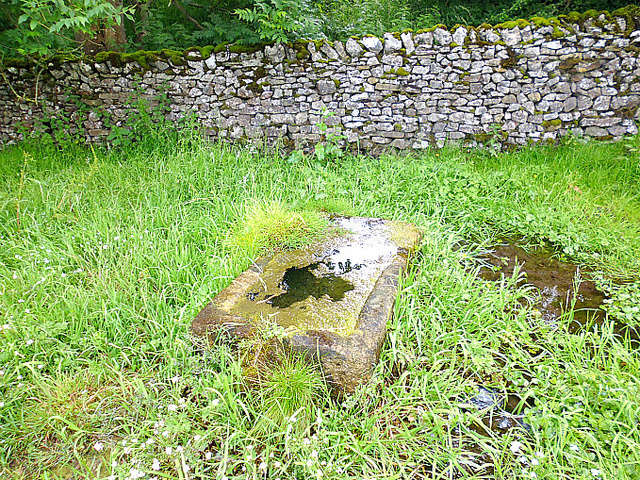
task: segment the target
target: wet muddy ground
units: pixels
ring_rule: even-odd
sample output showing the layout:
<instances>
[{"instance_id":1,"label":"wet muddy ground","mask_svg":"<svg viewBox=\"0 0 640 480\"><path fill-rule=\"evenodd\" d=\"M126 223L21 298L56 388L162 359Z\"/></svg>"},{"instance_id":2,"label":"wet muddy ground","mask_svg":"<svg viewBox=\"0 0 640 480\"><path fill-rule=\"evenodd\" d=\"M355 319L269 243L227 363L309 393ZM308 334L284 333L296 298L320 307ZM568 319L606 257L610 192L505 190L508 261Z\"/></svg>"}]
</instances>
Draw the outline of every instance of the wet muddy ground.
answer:
<instances>
[{"instance_id":1,"label":"wet muddy ground","mask_svg":"<svg viewBox=\"0 0 640 480\"><path fill-rule=\"evenodd\" d=\"M586 328L602 325L606 321L614 321L614 332L621 336L629 336L635 347L640 346L640 336L637 330L614 319L607 319L601 307L606 297L588 277L588 272L581 271L578 265L567 262L563 262L553 257L552 253L543 249L526 249L514 243L504 243L493 247L491 252L481 258L483 266L479 275L485 280L498 281L503 277L511 277L517 267L524 275L518 284L528 284L536 287L539 292L538 300L534 306L541 314L543 320L551 324L558 323L562 315L570 311L573 301L573 318L569 326L570 333L580 333ZM575 281L579 278L580 282Z\"/></svg>"},{"instance_id":2,"label":"wet muddy ground","mask_svg":"<svg viewBox=\"0 0 640 480\"><path fill-rule=\"evenodd\" d=\"M588 272L582 272L577 265L561 261L553 257L552 253L543 249L526 249L513 242L506 242L492 248L490 252L481 257L480 278L489 281L499 281L504 277L511 277L517 271L523 273L518 285L532 285L540 292L534 306L540 313L543 320L550 324L558 324L573 306L573 317L569 327L569 333L578 333L607 321L614 323L614 332L621 336L629 336L634 347L640 347L640 336L637 330L606 315L601 307L606 297L589 278ZM477 433L488 436L502 435L515 428L528 432L532 428L523 421L525 409L535 407L535 399L529 398L523 402L517 393L504 393L478 385L476 394L461 400L461 406L464 410L482 412L479 422L471 427ZM481 449L472 442L465 448L470 452L475 453L478 461L487 460ZM491 469L479 468L477 464L471 471L489 473Z\"/></svg>"}]
</instances>

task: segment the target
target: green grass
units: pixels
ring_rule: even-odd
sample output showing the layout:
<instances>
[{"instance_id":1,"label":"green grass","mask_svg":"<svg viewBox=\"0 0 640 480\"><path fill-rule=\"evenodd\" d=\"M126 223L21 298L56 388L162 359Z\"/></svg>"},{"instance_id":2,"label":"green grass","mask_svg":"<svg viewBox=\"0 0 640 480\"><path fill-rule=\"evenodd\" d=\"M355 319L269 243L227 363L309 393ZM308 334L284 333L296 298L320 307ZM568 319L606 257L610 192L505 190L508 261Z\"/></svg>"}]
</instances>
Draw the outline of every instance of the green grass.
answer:
<instances>
[{"instance_id":1,"label":"green grass","mask_svg":"<svg viewBox=\"0 0 640 480\"><path fill-rule=\"evenodd\" d=\"M128 478L137 471L162 478L494 478L640 479L640 358L627 342L613 337L610 325L576 335L567 333L571 313L556 326L544 325L526 301L536 294L510 278L499 284L478 280L476 254L504 236L519 236L529 245L541 244L607 277L637 281L640 268L640 137L616 144L569 142L558 147L540 147L496 155L451 147L414 156L348 157L328 166L287 162L279 153L167 137L166 141L135 145L116 152L70 148L62 152L32 143L0 151L0 468L3 478L96 478ZM258 384L248 381L237 352L222 344L207 349L189 337L189 324L200 309L263 251L308 241L322 230L321 211L382 217L414 222L426 232L424 242L405 278L379 365L370 384L348 398L331 399L311 368L293 361ZM530 432L513 428L507 435L479 434L482 412L464 407L479 385L520 395ZM306 419L301 428L290 428L284 418L302 407ZM474 474L470 463L488 464L491 468ZM260 213L279 212L264 223ZM257 428L268 420L281 428Z\"/></svg>"}]
</instances>

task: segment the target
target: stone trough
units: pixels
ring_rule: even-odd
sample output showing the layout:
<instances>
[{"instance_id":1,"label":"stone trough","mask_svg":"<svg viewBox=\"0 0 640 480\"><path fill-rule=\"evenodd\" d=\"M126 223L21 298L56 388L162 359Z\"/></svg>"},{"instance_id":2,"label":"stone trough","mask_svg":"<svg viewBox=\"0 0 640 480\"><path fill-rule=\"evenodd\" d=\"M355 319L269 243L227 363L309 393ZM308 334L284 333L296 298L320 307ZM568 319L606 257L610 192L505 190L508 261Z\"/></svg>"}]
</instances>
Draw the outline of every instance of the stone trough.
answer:
<instances>
[{"instance_id":1,"label":"stone trough","mask_svg":"<svg viewBox=\"0 0 640 480\"><path fill-rule=\"evenodd\" d=\"M359 217L337 217L332 219L329 233L324 240L303 249L281 252L258 260L215 297L197 316L192 323L192 331L199 336L207 337L225 332L233 339L250 337L260 329L278 328L287 346L319 362L329 383L339 391L350 392L369 379L378 359L385 336L387 322L392 315L399 278L422 235L413 225L401 222Z\"/></svg>"}]
</instances>

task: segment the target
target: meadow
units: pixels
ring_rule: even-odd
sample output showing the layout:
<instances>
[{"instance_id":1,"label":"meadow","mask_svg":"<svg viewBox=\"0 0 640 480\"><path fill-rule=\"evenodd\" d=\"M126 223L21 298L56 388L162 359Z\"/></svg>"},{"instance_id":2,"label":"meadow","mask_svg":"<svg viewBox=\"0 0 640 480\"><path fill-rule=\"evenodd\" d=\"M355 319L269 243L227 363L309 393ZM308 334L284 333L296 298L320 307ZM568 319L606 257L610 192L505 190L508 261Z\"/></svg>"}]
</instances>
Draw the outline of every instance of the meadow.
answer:
<instances>
[{"instance_id":1,"label":"meadow","mask_svg":"<svg viewBox=\"0 0 640 480\"><path fill-rule=\"evenodd\" d=\"M479 279L480 256L503 238L517 238L526 248L545 246L558 258L579 264L585 276L627 285L609 307L630 324L640 324L640 136L613 144L569 139L556 146L538 146L507 153L453 146L418 153L375 157L338 152L330 161L271 149L206 142L194 134L162 131L117 149L30 141L0 150L0 471L2 478L217 479L365 479L436 478L640 479L640 357L630 339L614 335L612 320L570 333L571 308L554 324L543 322L534 307L537 291L518 282L518 274L495 282ZM330 213L381 217L412 222L424 231L424 241L404 277L380 361L371 382L349 397L333 397L316 368L293 356L261 366L258 378L246 374L253 349L219 342L206 346L189 334L190 322L203 306L262 253L303 244L321 235ZM516 400L512 411L523 416L523 424L502 432L485 427L486 412L469 404L480 386Z\"/></svg>"}]
</instances>

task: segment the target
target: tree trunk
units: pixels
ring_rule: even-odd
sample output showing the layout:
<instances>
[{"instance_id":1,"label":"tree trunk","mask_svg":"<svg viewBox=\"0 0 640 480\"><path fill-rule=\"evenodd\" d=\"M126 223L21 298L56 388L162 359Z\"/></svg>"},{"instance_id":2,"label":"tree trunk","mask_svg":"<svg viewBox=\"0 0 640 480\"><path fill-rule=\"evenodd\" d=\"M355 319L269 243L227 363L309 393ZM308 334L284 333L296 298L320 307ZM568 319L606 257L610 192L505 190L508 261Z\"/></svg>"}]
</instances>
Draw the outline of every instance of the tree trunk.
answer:
<instances>
[{"instance_id":1,"label":"tree trunk","mask_svg":"<svg viewBox=\"0 0 640 480\"><path fill-rule=\"evenodd\" d=\"M125 45L127 40L124 25L124 17L122 17L119 24L113 25L108 27L102 23L94 28L92 33L77 32L74 39L81 45L84 52L89 55L94 55L100 51L113 50L121 50ZM109 0L115 7L122 7L122 0Z\"/></svg>"}]
</instances>

